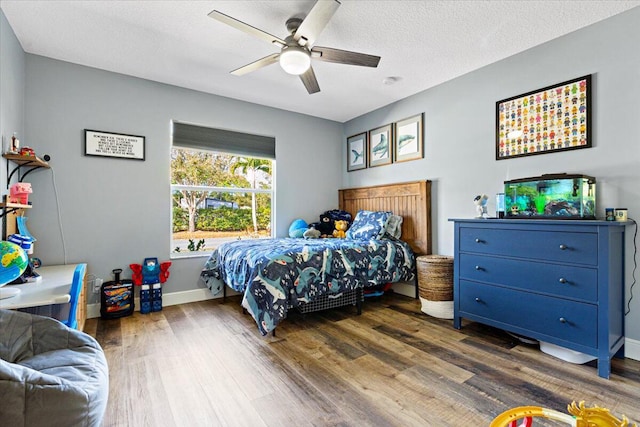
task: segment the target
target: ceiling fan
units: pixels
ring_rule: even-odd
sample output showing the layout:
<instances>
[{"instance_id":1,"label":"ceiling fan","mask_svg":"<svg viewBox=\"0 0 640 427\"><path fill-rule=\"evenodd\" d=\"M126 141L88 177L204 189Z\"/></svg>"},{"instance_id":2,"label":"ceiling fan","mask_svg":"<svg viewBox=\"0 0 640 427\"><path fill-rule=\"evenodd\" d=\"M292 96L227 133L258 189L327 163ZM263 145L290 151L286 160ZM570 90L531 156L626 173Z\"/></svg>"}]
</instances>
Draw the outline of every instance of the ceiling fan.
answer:
<instances>
[{"instance_id":1,"label":"ceiling fan","mask_svg":"<svg viewBox=\"0 0 640 427\"><path fill-rule=\"evenodd\" d=\"M299 75L309 94L318 93L320 89L311 64L311 59L358 66L377 67L381 58L377 56L325 47L313 46L316 40L338 8L342 4L337 0L318 0L304 19L293 17L286 21L286 27L290 35L283 39L279 38L218 11L214 9L208 16L244 32L262 39L280 48L280 52L272 54L232 71L231 74L240 76L278 62L287 74Z\"/></svg>"}]
</instances>

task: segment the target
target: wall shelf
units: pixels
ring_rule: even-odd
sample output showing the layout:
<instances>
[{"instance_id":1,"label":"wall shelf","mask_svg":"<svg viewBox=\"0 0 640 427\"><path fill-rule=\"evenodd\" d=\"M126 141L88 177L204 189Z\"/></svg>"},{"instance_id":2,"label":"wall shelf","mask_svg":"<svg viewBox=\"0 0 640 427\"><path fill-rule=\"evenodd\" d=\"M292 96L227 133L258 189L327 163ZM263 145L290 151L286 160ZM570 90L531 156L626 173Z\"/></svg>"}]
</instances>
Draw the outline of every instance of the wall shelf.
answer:
<instances>
[{"instance_id":1,"label":"wall shelf","mask_svg":"<svg viewBox=\"0 0 640 427\"><path fill-rule=\"evenodd\" d=\"M18 182L22 182L27 175L34 170L42 168L50 168L49 164L45 161L36 156L26 156L15 154L10 154L6 153L1 156L8 160L7 163L7 187L8 189L12 178L18 172ZM12 161L14 165L10 172L10 164ZM27 168L26 172L22 172L22 168Z\"/></svg>"},{"instance_id":2,"label":"wall shelf","mask_svg":"<svg viewBox=\"0 0 640 427\"><path fill-rule=\"evenodd\" d=\"M6 164L7 172L6 188L8 189L13 177L17 172L17 181L22 182L29 173L38 169L46 169L50 168L49 164L45 161L36 156L26 156L15 154L6 153L1 156L7 160ZM22 214L22 210L32 208L32 204L26 204L12 203L8 202L9 195L5 195L0 205L0 218L2 218L2 239L6 239L9 234L14 234L16 228L15 223L15 216ZM8 219L8 214L11 214Z\"/></svg>"},{"instance_id":3,"label":"wall shelf","mask_svg":"<svg viewBox=\"0 0 640 427\"><path fill-rule=\"evenodd\" d=\"M5 201L0 203L0 208L5 209L29 209L33 206L29 204L29 205L14 203L10 203Z\"/></svg>"}]
</instances>

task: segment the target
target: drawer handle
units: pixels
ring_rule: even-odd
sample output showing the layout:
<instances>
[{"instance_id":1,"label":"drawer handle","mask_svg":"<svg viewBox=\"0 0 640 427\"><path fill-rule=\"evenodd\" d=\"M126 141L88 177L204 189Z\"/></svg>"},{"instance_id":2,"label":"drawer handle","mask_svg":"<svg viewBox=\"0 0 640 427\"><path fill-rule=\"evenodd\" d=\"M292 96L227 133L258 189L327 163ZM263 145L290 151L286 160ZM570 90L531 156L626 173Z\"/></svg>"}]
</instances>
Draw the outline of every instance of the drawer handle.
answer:
<instances>
[{"instance_id":1,"label":"drawer handle","mask_svg":"<svg viewBox=\"0 0 640 427\"><path fill-rule=\"evenodd\" d=\"M478 265L476 265L475 268L475 270L480 271L484 269Z\"/></svg>"},{"instance_id":2,"label":"drawer handle","mask_svg":"<svg viewBox=\"0 0 640 427\"><path fill-rule=\"evenodd\" d=\"M561 278L560 277L559 282L563 284L567 283L567 280L565 278Z\"/></svg>"},{"instance_id":3,"label":"drawer handle","mask_svg":"<svg viewBox=\"0 0 640 427\"><path fill-rule=\"evenodd\" d=\"M475 240L476 243L483 243L485 242L481 239L477 238Z\"/></svg>"},{"instance_id":4,"label":"drawer handle","mask_svg":"<svg viewBox=\"0 0 640 427\"><path fill-rule=\"evenodd\" d=\"M567 321L564 317L560 317L562 318L559 318L559 321L562 323L567 323Z\"/></svg>"},{"instance_id":5,"label":"drawer handle","mask_svg":"<svg viewBox=\"0 0 640 427\"><path fill-rule=\"evenodd\" d=\"M562 245L561 243L559 247L561 250L565 250L569 248L565 245L563 243Z\"/></svg>"},{"instance_id":6,"label":"drawer handle","mask_svg":"<svg viewBox=\"0 0 640 427\"><path fill-rule=\"evenodd\" d=\"M476 296L475 301L479 303L483 301L478 297L477 298Z\"/></svg>"}]
</instances>

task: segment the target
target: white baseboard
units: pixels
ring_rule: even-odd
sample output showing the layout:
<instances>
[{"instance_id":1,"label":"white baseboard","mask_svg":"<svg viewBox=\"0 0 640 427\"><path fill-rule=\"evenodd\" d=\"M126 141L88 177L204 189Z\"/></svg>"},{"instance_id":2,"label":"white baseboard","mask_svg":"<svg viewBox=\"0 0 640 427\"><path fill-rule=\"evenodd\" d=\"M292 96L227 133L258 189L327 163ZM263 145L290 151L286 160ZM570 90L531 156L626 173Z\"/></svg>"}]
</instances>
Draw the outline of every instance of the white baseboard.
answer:
<instances>
[{"instance_id":1,"label":"white baseboard","mask_svg":"<svg viewBox=\"0 0 640 427\"><path fill-rule=\"evenodd\" d=\"M222 293L214 297L207 288L193 290L169 293L163 294L163 306L168 306L193 302L222 297ZM394 292L403 295L415 298L415 285L408 282L393 283ZM100 317L100 303L87 304L87 318L95 318ZM139 311L140 303L139 298L135 298L134 302L137 311ZM227 291L228 295L232 295L237 294L229 289Z\"/></svg>"},{"instance_id":2,"label":"white baseboard","mask_svg":"<svg viewBox=\"0 0 640 427\"><path fill-rule=\"evenodd\" d=\"M400 282L396 283L393 283L392 287L393 291L399 294L413 298L417 297L416 296L416 285L410 282Z\"/></svg>"},{"instance_id":3,"label":"white baseboard","mask_svg":"<svg viewBox=\"0 0 640 427\"><path fill-rule=\"evenodd\" d=\"M168 306L206 300L216 298L221 298L223 295L213 296L207 288L193 290L169 293L163 295L163 306ZM640 340L625 338L625 357L631 359L640 361ZM402 283L395 283L393 287L395 293L415 298L416 292L415 285L406 282ZM100 303L87 305L87 318L93 318L100 317ZM135 304L138 309L140 307L139 301L136 297Z\"/></svg>"},{"instance_id":4,"label":"white baseboard","mask_svg":"<svg viewBox=\"0 0 640 427\"><path fill-rule=\"evenodd\" d=\"M632 339L625 338L625 358L629 358L635 360L640 361L640 341Z\"/></svg>"},{"instance_id":5,"label":"white baseboard","mask_svg":"<svg viewBox=\"0 0 640 427\"><path fill-rule=\"evenodd\" d=\"M222 298L222 293L218 296L213 296L207 288L168 293L162 295L162 302L163 306L168 306L188 303L206 300L216 298ZM95 304L87 304L87 318L95 318L100 317L100 303ZM134 303L135 303L136 311L139 311L140 303L139 298L135 298Z\"/></svg>"}]
</instances>

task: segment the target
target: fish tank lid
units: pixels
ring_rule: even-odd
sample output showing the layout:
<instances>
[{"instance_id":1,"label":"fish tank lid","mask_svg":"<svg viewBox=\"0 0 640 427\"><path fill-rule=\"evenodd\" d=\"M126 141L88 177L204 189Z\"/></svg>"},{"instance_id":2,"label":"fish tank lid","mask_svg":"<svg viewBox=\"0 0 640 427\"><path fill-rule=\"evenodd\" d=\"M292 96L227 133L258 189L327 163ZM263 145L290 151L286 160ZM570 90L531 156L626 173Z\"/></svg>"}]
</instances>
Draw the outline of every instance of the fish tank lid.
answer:
<instances>
[{"instance_id":1,"label":"fish tank lid","mask_svg":"<svg viewBox=\"0 0 640 427\"><path fill-rule=\"evenodd\" d=\"M534 177L516 179L514 180L504 181L504 184L510 184L515 183L536 181L545 180L573 179L579 179L586 178L589 184L595 183L596 179L590 176L579 174L556 173L554 174L544 174L540 176Z\"/></svg>"}]
</instances>

